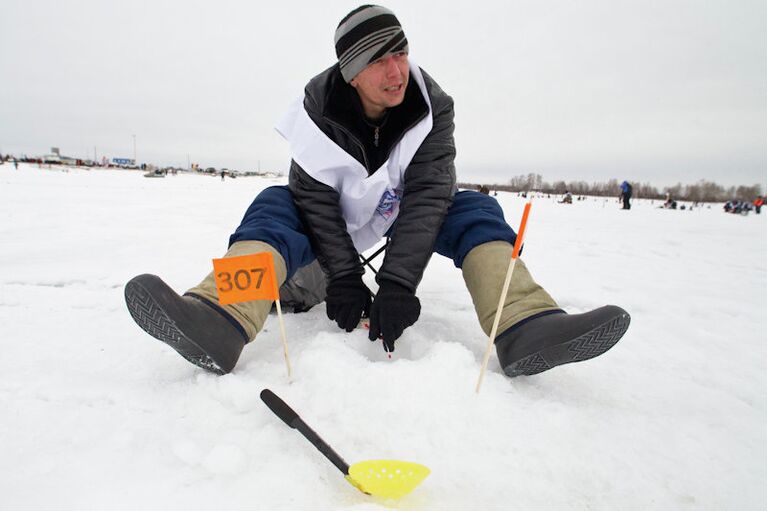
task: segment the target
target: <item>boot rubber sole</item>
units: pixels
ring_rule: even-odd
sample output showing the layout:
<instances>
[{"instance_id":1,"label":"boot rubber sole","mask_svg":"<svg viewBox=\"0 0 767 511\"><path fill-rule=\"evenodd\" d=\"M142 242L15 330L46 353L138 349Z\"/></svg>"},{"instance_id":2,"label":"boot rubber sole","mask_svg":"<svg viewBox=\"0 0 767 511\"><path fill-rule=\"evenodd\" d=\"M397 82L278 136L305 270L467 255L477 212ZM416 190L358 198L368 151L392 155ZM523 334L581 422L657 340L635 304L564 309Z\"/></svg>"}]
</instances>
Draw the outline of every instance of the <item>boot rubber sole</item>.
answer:
<instances>
[{"instance_id":1,"label":"boot rubber sole","mask_svg":"<svg viewBox=\"0 0 767 511\"><path fill-rule=\"evenodd\" d=\"M130 313L134 320L145 332L168 345L188 361L193 364L208 371L221 375L226 373L207 353L188 337L184 333L168 315L147 289L139 283L132 281L125 286L125 295L126 303Z\"/></svg>"},{"instance_id":2,"label":"boot rubber sole","mask_svg":"<svg viewBox=\"0 0 767 511\"><path fill-rule=\"evenodd\" d=\"M603 354L615 345L628 329L630 318L629 314L624 313L611 319L576 338L558 345L551 346L510 364L504 368L504 372L511 377L526 375L534 375L560 365L587 360Z\"/></svg>"}]
</instances>

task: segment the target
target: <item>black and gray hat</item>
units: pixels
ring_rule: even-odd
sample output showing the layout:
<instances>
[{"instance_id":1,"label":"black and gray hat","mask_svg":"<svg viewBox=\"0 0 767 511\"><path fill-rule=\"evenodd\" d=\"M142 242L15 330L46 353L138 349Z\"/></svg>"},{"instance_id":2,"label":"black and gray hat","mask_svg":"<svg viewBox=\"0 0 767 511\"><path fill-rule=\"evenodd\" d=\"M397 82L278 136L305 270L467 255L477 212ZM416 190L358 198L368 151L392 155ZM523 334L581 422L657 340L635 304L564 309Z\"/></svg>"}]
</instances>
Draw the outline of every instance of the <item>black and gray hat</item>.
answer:
<instances>
[{"instance_id":1,"label":"black and gray hat","mask_svg":"<svg viewBox=\"0 0 767 511\"><path fill-rule=\"evenodd\" d=\"M335 48L343 78L348 83L369 64L387 55L404 51L408 52L408 43L401 25L392 11L383 7L374 5L363 5L349 13L339 24L335 33Z\"/></svg>"}]
</instances>

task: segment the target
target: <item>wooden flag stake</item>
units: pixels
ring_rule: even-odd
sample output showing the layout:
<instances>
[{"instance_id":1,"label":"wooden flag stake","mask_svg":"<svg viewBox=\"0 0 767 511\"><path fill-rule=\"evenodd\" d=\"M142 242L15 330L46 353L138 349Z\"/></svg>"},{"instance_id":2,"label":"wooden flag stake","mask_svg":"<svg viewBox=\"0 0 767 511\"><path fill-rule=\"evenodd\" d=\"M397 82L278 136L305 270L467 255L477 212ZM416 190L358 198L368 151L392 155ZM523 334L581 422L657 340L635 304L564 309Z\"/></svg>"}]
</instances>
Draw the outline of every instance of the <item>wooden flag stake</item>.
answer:
<instances>
[{"instance_id":1,"label":"wooden flag stake","mask_svg":"<svg viewBox=\"0 0 767 511\"><path fill-rule=\"evenodd\" d=\"M526 204L524 209L519 231L516 238L499 302L485 352L475 392L479 393L490 355L495 339L501 315L510 284L510 282L519 253L522 245L529 213L531 206L532 198Z\"/></svg>"},{"instance_id":2,"label":"wooden flag stake","mask_svg":"<svg viewBox=\"0 0 767 511\"><path fill-rule=\"evenodd\" d=\"M292 371L288 353L288 348L285 329L284 325L279 296L279 291L277 291L278 296L274 302L276 306L281 334L285 361L287 369L288 377L289 382L292 383Z\"/></svg>"}]
</instances>

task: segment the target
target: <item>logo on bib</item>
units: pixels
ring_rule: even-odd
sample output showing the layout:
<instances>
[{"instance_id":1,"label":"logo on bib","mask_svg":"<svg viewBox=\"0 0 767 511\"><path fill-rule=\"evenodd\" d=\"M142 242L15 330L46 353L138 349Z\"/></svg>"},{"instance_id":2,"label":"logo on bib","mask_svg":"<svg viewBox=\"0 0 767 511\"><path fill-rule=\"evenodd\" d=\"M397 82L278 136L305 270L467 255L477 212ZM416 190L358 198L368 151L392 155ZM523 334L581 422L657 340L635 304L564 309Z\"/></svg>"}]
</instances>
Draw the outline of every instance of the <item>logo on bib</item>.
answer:
<instances>
[{"instance_id":1,"label":"logo on bib","mask_svg":"<svg viewBox=\"0 0 767 511\"><path fill-rule=\"evenodd\" d=\"M394 191L387 189L383 194L376 209L376 213L387 220L394 214L400 201L400 197L398 195L396 190Z\"/></svg>"}]
</instances>

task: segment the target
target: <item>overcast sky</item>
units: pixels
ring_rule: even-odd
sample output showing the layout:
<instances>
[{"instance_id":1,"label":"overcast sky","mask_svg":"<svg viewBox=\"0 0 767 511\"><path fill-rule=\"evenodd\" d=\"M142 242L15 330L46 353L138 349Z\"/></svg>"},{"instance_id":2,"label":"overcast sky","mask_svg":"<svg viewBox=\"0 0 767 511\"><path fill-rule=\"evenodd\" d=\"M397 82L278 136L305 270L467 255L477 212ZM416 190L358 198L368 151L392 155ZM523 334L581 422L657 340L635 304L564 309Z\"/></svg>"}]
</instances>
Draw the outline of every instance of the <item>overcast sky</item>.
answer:
<instances>
[{"instance_id":1,"label":"overcast sky","mask_svg":"<svg viewBox=\"0 0 767 511\"><path fill-rule=\"evenodd\" d=\"M458 179L504 182L515 174L537 172L549 181L625 179L663 185L709 179L725 185L767 183L767 0L642 0L404 1L384 3L398 15L410 42L411 56L455 99ZM0 152L41 156L53 146L73 157L132 157L134 133L139 161L186 166L187 158L204 166L285 171L289 162L287 147L272 126L312 76L334 63L333 34L338 21L359 2L302 1L292 2L162 0L121 2L101 0L2 0L0 7Z\"/></svg>"}]
</instances>

